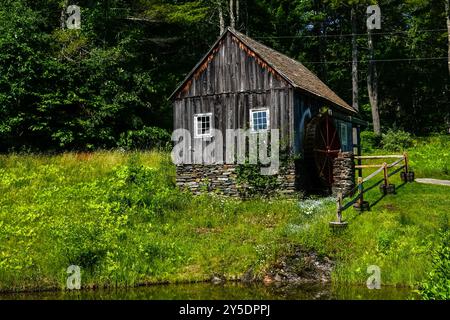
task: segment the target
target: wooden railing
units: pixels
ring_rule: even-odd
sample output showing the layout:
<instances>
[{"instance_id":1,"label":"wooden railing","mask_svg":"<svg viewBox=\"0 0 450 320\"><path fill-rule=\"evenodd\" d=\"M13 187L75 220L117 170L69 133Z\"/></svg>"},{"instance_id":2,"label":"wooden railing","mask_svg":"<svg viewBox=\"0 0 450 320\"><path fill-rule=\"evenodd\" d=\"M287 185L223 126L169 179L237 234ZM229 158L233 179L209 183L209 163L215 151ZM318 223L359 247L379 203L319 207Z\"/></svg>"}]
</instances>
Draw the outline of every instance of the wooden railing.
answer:
<instances>
[{"instance_id":1,"label":"wooden railing","mask_svg":"<svg viewBox=\"0 0 450 320\"><path fill-rule=\"evenodd\" d=\"M370 209L370 204L364 200L364 194L377 186L380 186L380 190L385 194L395 194L395 185L389 183L389 178L401 171L401 179L405 182L414 182L414 173L410 170L407 152L402 155L388 155L366 156L355 156L355 159L360 160L374 160L379 159L383 160L390 159L397 159L397 160L389 164L386 161L381 164L375 164L363 165L361 164L355 165L355 169L359 169L378 168L376 170L365 178L361 177L358 178L356 187L345 193L337 193L337 221L329 223L332 226L346 226L346 222L342 220L342 212L346 210L353 205L356 210L363 211ZM368 188L364 188L364 184L382 173L384 177ZM352 197L356 193L358 195L344 205L343 203L344 199ZM389 169L396 168L393 172L389 172Z\"/></svg>"}]
</instances>

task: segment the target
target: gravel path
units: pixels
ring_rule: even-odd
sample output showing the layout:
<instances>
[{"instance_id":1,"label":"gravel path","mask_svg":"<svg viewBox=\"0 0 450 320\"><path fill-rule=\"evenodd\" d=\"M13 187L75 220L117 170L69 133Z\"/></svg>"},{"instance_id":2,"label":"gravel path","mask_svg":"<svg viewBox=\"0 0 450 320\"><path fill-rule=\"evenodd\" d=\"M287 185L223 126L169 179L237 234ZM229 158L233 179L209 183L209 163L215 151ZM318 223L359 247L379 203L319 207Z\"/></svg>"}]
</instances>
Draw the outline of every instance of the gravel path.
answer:
<instances>
[{"instance_id":1,"label":"gravel path","mask_svg":"<svg viewBox=\"0 0 450 320\"><path fill-rule=\"evenodd\" d=\"M450 186L450 180L441 180L435 179L423 178L419 178L414 180L419 183L429 184L438 185Z\"/></svg>"}]
</instances>

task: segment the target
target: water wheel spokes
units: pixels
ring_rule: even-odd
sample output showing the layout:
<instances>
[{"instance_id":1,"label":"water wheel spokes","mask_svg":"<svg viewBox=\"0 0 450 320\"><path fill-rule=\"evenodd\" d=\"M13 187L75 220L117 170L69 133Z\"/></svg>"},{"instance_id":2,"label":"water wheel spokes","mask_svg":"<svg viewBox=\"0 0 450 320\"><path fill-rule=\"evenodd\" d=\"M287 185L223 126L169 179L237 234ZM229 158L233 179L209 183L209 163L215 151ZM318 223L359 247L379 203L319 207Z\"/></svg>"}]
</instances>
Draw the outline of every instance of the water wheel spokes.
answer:
<instances>
[{"instance_id":1,"label":"water wheel spokes","mask_svg":"<svg viewBox=\"0 0 450 320\"><path fill-rule=\"evenodd\" d=\"M309 153L309 157L315 162L317 173L320 179L325 186L331 186L333 182L333 161L341 150L340 142L338 138L338 134L331 118L327 116L320 116L312 120L308 129L309 132L307 137L309 140L307 153Z\"/></svg>"}]
</instances>

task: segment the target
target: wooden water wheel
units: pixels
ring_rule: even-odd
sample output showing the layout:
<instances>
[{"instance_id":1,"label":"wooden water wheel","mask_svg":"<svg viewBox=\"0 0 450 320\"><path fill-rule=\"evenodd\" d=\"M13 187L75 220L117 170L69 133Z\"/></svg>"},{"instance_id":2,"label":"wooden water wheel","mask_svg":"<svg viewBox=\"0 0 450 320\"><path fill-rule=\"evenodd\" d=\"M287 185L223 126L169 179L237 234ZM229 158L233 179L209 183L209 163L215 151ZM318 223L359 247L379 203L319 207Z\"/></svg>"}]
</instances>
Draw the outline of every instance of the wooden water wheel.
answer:
<instances>
[{"instance_id":1,"label":"wooden water wheel","mask_svg":"<svg viewBox=\"0 0 450 320\"><path fill-rule=\"evenodd\" d=\"M308 161L310 165L310 168L316 171L316 175L319 179L320 184L327 187L331 187L333 180L333 161L341 150L340 140L335 126L331 118L327 115L322 115L311 120L306 129L305 142L305 157Z\"/></svg>"}]
</instances>

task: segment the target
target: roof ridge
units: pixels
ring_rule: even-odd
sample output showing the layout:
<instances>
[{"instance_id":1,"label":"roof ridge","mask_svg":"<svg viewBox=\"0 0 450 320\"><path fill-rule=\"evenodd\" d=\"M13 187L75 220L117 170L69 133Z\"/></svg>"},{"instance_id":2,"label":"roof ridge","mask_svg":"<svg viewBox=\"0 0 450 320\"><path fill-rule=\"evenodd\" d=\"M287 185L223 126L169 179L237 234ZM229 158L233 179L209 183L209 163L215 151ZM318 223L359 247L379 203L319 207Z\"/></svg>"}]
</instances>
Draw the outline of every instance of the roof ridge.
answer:
<instances>
[{"instance_id":1,"label":"roof ridge","mask_svg":"<svg viewBox=\"0 0 450 320\"><path fill-rule=\"evenodd\" d=\"M186 77L176 90L171 94L170 99L178 92L200 66L203 62L213 51L220 42L225 37L227 33L230 33L251 50L269 65L281 76L294 87L309 92L338 106L345 109L356 113L357 111L343 100L314 73L299 61L292 58L280 52L257 41L231 27L227 27L226 29L215 42L208 52L199 62Z\"/></svg>"},{"instance_id":2,"label":"roof ridge","mask_svg":"<svg viewBox=\"0 0 450 320\"><path fill-rule=\"evenodd\" d=\"M227 30L237 37L246 45L256 53L279 73L294 86L310 92L350 111L357 112L355 109L348 104L341 98L312 71L299 61L292 58L266 45L251 38L232 28L228 28ZM291 76L288 72L284 72L272 61L266 57L262 56L261 55L261 48L255 48L255 45L259 46L273 54L277 54L281 59L287 59L297 67L302 69L302 72L313 78L312 80L319 84L324 88L312 88L309 86L302 85ZM323 89L330 92L319 92Z\"/></svg>"},{"instance_id":3,"label":"roof ridge","mask_svg":"<svg viewBox=\"0 0 450 320\"><path fill-rule=\"evenodd\" d=\"M240 35L238 36L242 36L247 38L252 41L254 41L268 49L274 52L286 57L290 59L294 62L301 64L303 66L304 66L300 61L296 60L289 56L281 52L266 45L252 38L251 37L229 27L229 28L232 33L236 33Z\"/></svg>"}]
</instances>

